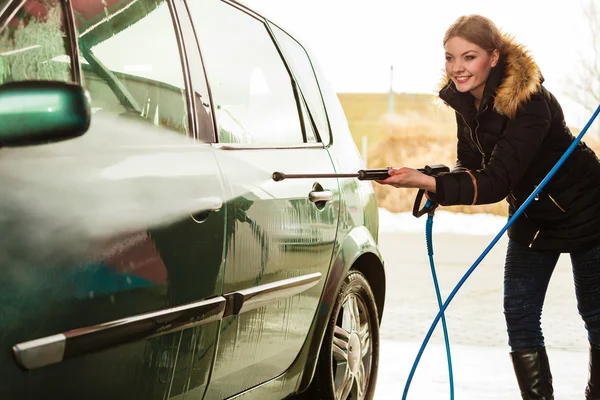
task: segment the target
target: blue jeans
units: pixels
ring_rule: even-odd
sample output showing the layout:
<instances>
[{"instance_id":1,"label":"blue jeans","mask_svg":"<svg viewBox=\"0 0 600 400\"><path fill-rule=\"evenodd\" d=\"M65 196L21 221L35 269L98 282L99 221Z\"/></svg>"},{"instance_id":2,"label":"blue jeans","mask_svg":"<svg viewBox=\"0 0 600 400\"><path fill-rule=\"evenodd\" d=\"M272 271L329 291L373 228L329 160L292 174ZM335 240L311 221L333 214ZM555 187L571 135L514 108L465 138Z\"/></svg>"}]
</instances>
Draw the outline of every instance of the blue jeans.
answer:
<instances>
[{"instance_id":1,"label":"blue jeans","mask_svg":"<svg viewBox=\"0 0 600 400\"><path fill-rule=\"evenodd\" d=\"M541 316L544 299L550 279L559 257L560 252L535 250L519 244L509 239L504 272L504 312L508 331L509 345L512 350L544 346L544 339L541 328ZM595 346L600 346L600 245L570 253L573 272L578 309L587 329L589 342Z\"/></svg>"}]
</instances>

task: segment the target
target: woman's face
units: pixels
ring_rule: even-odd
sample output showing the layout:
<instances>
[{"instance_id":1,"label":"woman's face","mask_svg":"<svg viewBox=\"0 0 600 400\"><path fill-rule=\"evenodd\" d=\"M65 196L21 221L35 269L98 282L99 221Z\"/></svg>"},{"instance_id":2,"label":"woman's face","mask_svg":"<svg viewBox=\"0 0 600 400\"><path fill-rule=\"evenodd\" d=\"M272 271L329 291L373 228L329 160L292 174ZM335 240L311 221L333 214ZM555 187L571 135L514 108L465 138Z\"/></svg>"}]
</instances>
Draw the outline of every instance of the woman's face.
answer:
<instances>
[{"instance_id":1,"label":"woman's face","mask_svg":"<svg viewBox=\"0 0 600 400\"><path fill-rule=\"evenodd\" d=\"M457 36L446 41L445 50L446 61L445 66L446 72L455 84L457 89L461 92L470 92L476 99L481 100L485 86L486 81L489 75L491 68L497 64L499 56L498 50L494 50L492 55L477 45Z\"/></svg>"}]
</instances>

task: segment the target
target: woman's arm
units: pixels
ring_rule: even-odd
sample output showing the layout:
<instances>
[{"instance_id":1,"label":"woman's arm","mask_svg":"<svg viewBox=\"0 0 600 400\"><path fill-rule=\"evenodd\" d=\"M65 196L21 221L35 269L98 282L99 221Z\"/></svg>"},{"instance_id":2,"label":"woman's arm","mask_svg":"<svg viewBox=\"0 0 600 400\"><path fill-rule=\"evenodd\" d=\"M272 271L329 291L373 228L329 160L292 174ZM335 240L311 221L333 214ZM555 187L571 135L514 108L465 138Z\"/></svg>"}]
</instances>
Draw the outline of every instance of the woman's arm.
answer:
<instances>
[{"instance_id":1,"label":"woman's arm","mask_svg":"<svg viewBox=\"0 0 600 400\"><path fill-rule=\"evenodd\" d=\"M436 192L436 183L435 178L424 174L414 169L404 167L399 169L390 169L389 174L394 178L387 178L386 180L378 181L378 183L387 184L399 188L415 188L427 190L430 194ZM459 172L480 167L481 159L480 154L475 152L468 142L469 138L464 134L464 130L468 130L469 128L458 113L455 113L457 125L457 158L455 166L452 172Z\"/></svg>"},{"instance_id":2,"label":"woman's arm","mask_svg":"<svg viewBox=\"0 0 600 400\"><path fill-rule=\"evenodd\" d=\"M443 205L457 205L488 204L497 202L505 198L514 186L526 172L540 147L549 130L551 116L548 105L542 94L536 94L526 103L522 106L515 118L508 121L505 128L494 149L490 160L484 169L473 168L470 161L469 165L472 169L456 169L452 172L440 174L435 177L428 176L410 168L403 168L390 170L390 178L377 182L398 187L423 189L435 194L435 200ZM463 151L458 158L459 162L473 155L462 146ZM459 150L461 145L459 140Z\"/></svg>"},{"instance_id":3,"label":"woman's arm","mask_svg":"<svg viewBox=\"0 0 600 400\"><path fill-rule=\"evenodd\" d=\"M522 106L515 118L508 121L505 128L494 149L489 162L483 169L445 174L436 177L436 200L442 205L471 204L486 204L498 202L506 197L528 169L549 130L551 116L547 101L541 94L536 94Z\"/></svg>"}]
</instances>

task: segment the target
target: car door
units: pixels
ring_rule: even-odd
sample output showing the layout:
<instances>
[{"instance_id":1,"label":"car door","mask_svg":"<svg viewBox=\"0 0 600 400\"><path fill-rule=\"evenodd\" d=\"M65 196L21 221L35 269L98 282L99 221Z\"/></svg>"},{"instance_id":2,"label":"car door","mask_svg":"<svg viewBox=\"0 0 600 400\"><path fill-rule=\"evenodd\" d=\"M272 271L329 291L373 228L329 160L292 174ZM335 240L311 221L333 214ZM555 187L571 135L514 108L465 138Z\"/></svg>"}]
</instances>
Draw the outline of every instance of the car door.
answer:
<instances>
[{"instance_id":1,"label":"car door","mask_svg":"<svg viewBox=\"0 0 600 400\"><path fill-rule=\"evenodd\" d=\"M126 398L161 399L173 397L187 390L201 397L206 389L225 301L221 294L225 226L224 187L212 146L196 142L195 138L212 134L199 130L212 126L199 124L187 74L187 67L169 2L140 0L122 2L72 1L73 10L67 8L68 2L51 1L34 5L26 1L10 23L14 37L2 43L0 84L30 79L79 81L89 90L93 113L91 127L80 139L32 147L0 149L0 177L4 190L0 195L2 243L0 247L0 346L0 398ZM80 53L81 69L73 62ZM76 25L79 47L74 47Z\"/></svg>"},{"instance_id":2,"label":"car door","mask_svg":"<svg viewBox=\"0 0 600 400\"><path fill-rule=\"evenodd\" d=\"M187 0L198 39L212 95L218 128L217 158L224 175L228 191L234 198L228 203L227 236L223 293L233 306L223 319L215 363L206 398L217 399L226 398L277 376L285 371L293 362L304 342L317 309L332 255L337 225L338 182L336 178L313 179L288 179L278 182L273 181L272 172L297 173L335 173L327 150L307 109L305 99L264 21L228 2ZM240 168L239 165L252 165L252 168Z\"/></svg>"}]
</instances>

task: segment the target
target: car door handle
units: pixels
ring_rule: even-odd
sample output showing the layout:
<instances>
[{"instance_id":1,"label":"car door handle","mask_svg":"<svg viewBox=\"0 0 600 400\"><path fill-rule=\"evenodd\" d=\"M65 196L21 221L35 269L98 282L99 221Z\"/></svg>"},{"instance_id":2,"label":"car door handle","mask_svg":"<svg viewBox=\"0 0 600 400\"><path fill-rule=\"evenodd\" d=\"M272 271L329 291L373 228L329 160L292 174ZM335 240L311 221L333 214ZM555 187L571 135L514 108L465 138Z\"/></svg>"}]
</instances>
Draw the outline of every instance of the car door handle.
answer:
<instances>
[{"instance_id":1,"label":"car door handle","mask_svg":"<svg viewBox=\"0 0 600 400\"><path fill-rule=\"evenodd\" d=\"M310 192L308 197L310 201L314 203L323 202L328 202L332 200L333 200L333 193L330 191L325 190L323 191L312 191Z\"/></svg>"},{"instance_id":2,"label":"car door handle","mask_svg":"<svg viewBox=\"0 0 600 400\"><path fill-rule=\"evenodd\" d=\"M223 202L221 198L215 197L211 197L200 199L198 207L200 210L190 215L195 222L200 223L204 222L209 216L211 213L218 212L223 206Z\"/></svg>"}]
</instances>

